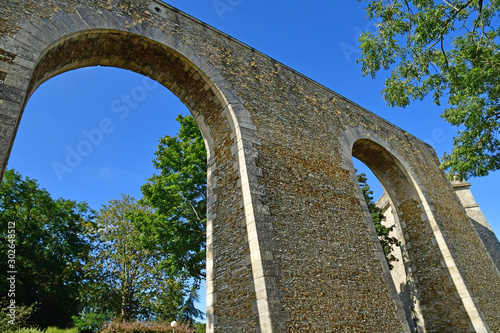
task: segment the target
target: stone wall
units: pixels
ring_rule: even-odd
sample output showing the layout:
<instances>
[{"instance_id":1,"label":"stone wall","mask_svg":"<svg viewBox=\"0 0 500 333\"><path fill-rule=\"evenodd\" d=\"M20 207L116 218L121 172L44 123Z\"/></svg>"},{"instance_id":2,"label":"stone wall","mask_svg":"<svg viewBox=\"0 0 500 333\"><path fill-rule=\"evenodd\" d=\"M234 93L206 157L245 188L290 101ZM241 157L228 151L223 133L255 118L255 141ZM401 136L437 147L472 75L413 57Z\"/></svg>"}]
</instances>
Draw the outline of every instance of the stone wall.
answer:
<instances>
[{"instance_id":1,"label":"stone wall","mask_svg":"<svg viewBox=\"0 0 500 333\"><path fill-rule=\"evenodd\" d=\"M452 186L453 188L477 232L484 244L492 260L499 271L500 271L500 243L488 222L474 198L470 189L472 184L464 181L452 180Z\"/></svg>"},{"instance_id":2,"label":"stone wall","mask_svg":"<svg viewBox=\"0 0 500 333\"><path fill-rule=\"evenodd\" d=\"M188 106L202 130L209 152L207 247L207 323L209 332L408 332L420 327L430 332L500 331L500 275L438 164L437 157L430 146L348 100L248 46L159 1L97 0L39 2L32 0L16 1L0 0L0 160L5 168L23 108L31 93L43 82L60 73L80 67L100 65L129 69L155 79L173 92ZM406 226L403 230L410 258L406 266L413 280L414 303L420 306L422 319L403 305L386 264L352 167L353 154L372 168L387 190L399 219Z\"/></svg>"}]
</instances>

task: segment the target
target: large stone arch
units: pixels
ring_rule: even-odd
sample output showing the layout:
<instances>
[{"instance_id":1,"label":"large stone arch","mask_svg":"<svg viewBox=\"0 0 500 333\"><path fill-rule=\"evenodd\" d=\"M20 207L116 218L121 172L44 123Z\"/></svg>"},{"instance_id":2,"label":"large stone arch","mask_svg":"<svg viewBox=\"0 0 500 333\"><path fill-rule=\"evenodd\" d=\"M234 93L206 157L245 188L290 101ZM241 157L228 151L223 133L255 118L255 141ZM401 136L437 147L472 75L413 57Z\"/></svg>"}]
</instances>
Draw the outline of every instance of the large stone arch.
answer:
<instances>
[{"instance_id":1,"label":"large stone arch","mask_svg":"<svg viewBox=\"0 0 500 333\"><path fill-rule=\"evenodd\" d=\"M174 93L188 108L198 123L206 145L208 162L207 197L208 203L207 224L207 326L209 331L215 331L218 322L237 331L261 327L265 331L270 323L265 284L266 277L262 265L253 211L255 206L254 200L259 195L252 192L252 188L258 188L258 181L249 178L259 171L255 164L255 145L259 143L252 131L254 127L249 114L228 83L212 65L179 39L158 29L149 29L145 26L128 26L123 19L111 11L89 13L84 7L75 13L59 13L48 19L41 19L35 22L23 21L13 39L19 42L13 47L21 53L14 61L8 64L9 73L2 79L5 84L3 104L16 119L11 121L10 133L1 139L12 141L6 155L10 152L23 110L29 98L39 85L53 77L64 72L88 66L111 66L129 70L152 78ZM2 176L8 161L4 157L2 171ZM223 310L216 313L216 306ZM231 256L223 256L229 250ZM251 264L247 266L247 256ZM215 236L218 242L214 245Z\"/></svg>"},{"instance_id":2,"label":"large stone arch","mask_svg":"<svg viewBox=\"0 0 500 333\"><path fill-rule=\"evenodd\" d=\"M80 67L98 65L125 68L153 78L174 92L190 109L202 130L209 153L208 188L209 203L207 233L207 319L209 332L330 332L334 331L385 332L411 331L412 327L405 305L396 294L373 233L352 171L352 155L358 156L379 173L402 220L414 255L408 265L415 280L415 296L426 306L421 310L427 331L455 332L469 329L484 332L500 330L500 275L445 176L431 147L400 129L332 91L248 46L160 1L118 0L75 0L43 2L34 0L0 0L0 165L5 168L25 102L37 86L54 75Z\"/></svg>"}]
</instances>

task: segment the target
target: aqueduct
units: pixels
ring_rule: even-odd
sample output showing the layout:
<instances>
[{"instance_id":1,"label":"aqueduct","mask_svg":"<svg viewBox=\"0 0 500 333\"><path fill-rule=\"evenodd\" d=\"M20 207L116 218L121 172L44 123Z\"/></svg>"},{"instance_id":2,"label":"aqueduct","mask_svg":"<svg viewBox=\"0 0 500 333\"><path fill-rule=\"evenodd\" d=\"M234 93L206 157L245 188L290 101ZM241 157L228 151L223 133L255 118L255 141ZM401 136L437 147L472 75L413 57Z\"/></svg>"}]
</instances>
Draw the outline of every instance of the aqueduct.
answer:
<instances>
[{"instance_id":1,"label":"aqueduct","mask_svg":"<svg viewBox=\"0 0 500 333\"><path fill-rule=\"evenodd\" d=\"M207 328L209 332L442 332L500 332L500 273L494 259L438 165L438 159L430 146L350 101L246 45L160 1L112 0L59 0L46 5L36 0L0 0L0 156L3 175L24 107L31 94L41 83L63 72L87 66L112 66L130 70L152 78L171 90L191 111L202 131L208 150L207 297ZM352 162L353 155L367 164L380 179L402 226L408 258L405 263L408 290L404 295L397 292L357 183Z\"/></svg>"}]
</instances>

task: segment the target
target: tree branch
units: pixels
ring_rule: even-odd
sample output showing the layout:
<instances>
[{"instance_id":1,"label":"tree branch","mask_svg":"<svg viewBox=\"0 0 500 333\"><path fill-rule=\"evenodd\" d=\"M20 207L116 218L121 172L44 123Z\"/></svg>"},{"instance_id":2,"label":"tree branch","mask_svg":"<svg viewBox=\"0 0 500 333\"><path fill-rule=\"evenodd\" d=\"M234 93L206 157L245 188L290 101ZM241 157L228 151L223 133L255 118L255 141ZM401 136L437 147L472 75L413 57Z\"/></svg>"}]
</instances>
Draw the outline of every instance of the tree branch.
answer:
<instances>
[{"instance_id":1,"label":"tree branch","mask_svg":"<svg viewBox=\"0 0 500 333\"><path fill-rule=\"evenodd\" d=\"M449 25L449 24L458 14L459 13L469 5L473 0L469 0L459 9L446 21L445 26ZM482 2L482 0L481 0L481 4Z\"/></svg>"},{"instance_id":2,"label":"tree branch","mask_svg":"<svg viewBox=\"0 0 500 333\"><path fill-rule=\"evenodd\" d=\"M448 62L444 48L443 41L444 37L443 33L446 28L455 17L473 1L474 0L468 0L467 2L458 9L456 9L456 11L444 24L440 33L440 37L434 43L428 47L427 46L427 50L429 50L433 48L437 43L441 42L441 50L445 58L445 61L448 68L449 66Z\"/></svg>"},{"instance_id":3,"label":"tree branch","mask_svg":"<svg viewBox=\"0 0 500 333\"><path fill-rule=\"evenodd\" d=\"M454 6L454 5L449 3L448 1L444 0L443 0L444 2L454 9L458 11L458 8Z\"/></svg>"},{"instance_id":4,"label":"tree branch","mask_svg":"<svg viewBox=\"0 0 500 333\"><path fill-rule=\"evenodd\" d=\"M195 208L189 200L186 200L190 205L194 212L198 220L198 221L202 221L201 220Z\"/></svg>"},{"instance_id":5,"label":"tree branch","mask_svg":"<svg viewBox=\"0 0 500 333\"><path fill-rule=\"evenodd\" d=\"M409 22L408 35L407 41L407 45L408 47L411 43L411 40L410 35L411 37L412 23L410 18L408 21ZM410 16L413 15L411 9L407 0L405 0L406 8L407 6L408 13Z\"/></svg>"},{"instance_id":6,"label":"tree branch","mask_svg":"<svg viewBox=\"0 0 500 333\"><path fill-rule=\"evenodd\" d=\"M488 119L493 118L494 121L496 121L500 119L500 111L496 111L496 112L492 114L485 117L486 120L490 120Z\"/></svg>"}]
</instances>

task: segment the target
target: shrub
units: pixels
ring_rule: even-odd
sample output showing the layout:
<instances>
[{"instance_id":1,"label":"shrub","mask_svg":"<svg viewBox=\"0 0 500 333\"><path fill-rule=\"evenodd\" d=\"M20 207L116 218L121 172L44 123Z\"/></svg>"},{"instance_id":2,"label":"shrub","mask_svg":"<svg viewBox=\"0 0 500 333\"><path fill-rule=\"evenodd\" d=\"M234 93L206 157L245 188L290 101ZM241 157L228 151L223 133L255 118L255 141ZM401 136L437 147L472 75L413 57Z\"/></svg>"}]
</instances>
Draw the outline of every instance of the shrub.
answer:
<instances>
[{"instance_id":1,"label":"shrub","mask_svg":"<svg viewBox=\"0 0 500 333\"><path fill-rule=\"evenodd\" d=\"M112 318L111 314L103 312L99 313L92 311L88 311L84 310L77 316L72 316L73 321L74 319L75 327L79 333L91 333L98 332L102 327L104 323L111 320Z\"/></svg>"},{"instance_id":2,"label":"shrub","mask_svg":"<svg viewBox=\"0 0 500 333\"><path fill-rule=\"evenodd\" d=\"M197 322L193 325L195 332L196 333L206 333L206 323Z\"/></svg>"},{"instance_id":3,"label":"shrub","mask_svg":"<svg viewBox=\"0 0 500 333\"><path fill-rule=\"evenodd\" d=\"M168 323L142 322L136 322L114 321L109 323L105 329L100 333L147 333L172 332L173 330ZM175 328L175 332L182 333L195 333L194 329L184 325L180 325Z\"/></svg>"}]
</instances>

